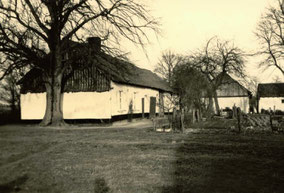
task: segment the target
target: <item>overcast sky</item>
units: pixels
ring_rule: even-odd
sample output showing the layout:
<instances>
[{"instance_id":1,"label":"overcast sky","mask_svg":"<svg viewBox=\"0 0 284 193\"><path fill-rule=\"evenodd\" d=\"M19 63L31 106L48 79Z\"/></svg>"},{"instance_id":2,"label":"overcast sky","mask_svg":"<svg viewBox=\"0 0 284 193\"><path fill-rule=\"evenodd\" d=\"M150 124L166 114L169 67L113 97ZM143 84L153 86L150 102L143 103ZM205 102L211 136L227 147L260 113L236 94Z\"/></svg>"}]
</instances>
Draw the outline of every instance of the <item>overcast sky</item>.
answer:
<instances>
[{"instance_id":1,"label":"overcast sky","mask_svg":"<svg viewBox=\"0 0 284 193\"><path fill-rule=\"evenodd\" d=\"M157 40L154 36L150 36L152 44L146 47L148 59L140 48L131 45L127 46L129 52L131 52L130 58L133 63L140 67L152 70L160 57L162 51L170 49L177 53L185 54L197 48L203 47L210 38L216 35L221 39L233 41L235 45L248 52L257 50L259 45L253 33L256 29L256 25L267 6L274 3L276 0L148 0L147 3L152 11L153 17L159 17L162 25L162 34ZM252 76L258 76L260 82L266 82L273 81L275 76L284 77L275 69L271 69L261 73L256 67L259 61L259 58L251 58L246 63L248 73Z\"/></svg>"}]
</instances>

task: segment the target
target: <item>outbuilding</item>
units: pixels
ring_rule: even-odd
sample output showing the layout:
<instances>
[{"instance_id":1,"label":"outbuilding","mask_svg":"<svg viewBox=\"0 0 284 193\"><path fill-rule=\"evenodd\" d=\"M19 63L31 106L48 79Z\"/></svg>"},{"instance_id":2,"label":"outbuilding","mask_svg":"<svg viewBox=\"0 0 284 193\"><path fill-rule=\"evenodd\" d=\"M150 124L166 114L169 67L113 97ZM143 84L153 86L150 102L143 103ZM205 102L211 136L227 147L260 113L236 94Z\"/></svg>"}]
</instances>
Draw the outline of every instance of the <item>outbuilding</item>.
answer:
<instances>
[{"instance_id":1,"label":"outbuilding","mask_svg":"<svg viewBox=\"0 0 284 193\"><path fill-rule=\"evenodd\" d=\"M284 83L264 83L258 85L257 93L258 105L258 106L260 113L262 109L267 110L271 110L275 111L277 110L284 111Z\"/></svg>"},{"instance_id":2,"label":"outbuilding","mask_svg":"<svg viewBox=\"0 0 284 193\"><path fill-rule=\"evenodd\" d=\"M236 80L232 78L229 74L225 73L222 78L222 82L218 88L217 91L217 96L220 109L224 109L227 107L231 109L232 109L233 106L239 107L243 112L248 113L249 107L249 99L251 96L251 92L242 85Z\"/></svg>"}]
</instances>

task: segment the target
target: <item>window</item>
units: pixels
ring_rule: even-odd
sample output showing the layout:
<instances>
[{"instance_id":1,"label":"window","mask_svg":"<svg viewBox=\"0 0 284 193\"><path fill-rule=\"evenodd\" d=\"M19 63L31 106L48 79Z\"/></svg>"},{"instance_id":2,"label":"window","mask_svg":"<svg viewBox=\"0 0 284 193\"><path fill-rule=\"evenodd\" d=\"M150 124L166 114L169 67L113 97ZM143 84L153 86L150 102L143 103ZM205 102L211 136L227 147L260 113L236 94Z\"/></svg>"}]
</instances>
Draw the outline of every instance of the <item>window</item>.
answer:
<instances>
[{"instance_id":1,"label":"window","mask_svg":"<svg viewBox=\"0 0 284 193\"><path fill-rule=\"evenodd\" d=\"M122 109L122 91L119 91L119 101L120 109Z\"/></svg>"},{"instance_id":2,"label":"window","mask_svg":"<svg viewBox=\"0 0 284 193\"><path fill-rule=\"evenodd\" d=\"M282 99L282 103L284 103L284 99Z\"/></svg>"}]
</instances>

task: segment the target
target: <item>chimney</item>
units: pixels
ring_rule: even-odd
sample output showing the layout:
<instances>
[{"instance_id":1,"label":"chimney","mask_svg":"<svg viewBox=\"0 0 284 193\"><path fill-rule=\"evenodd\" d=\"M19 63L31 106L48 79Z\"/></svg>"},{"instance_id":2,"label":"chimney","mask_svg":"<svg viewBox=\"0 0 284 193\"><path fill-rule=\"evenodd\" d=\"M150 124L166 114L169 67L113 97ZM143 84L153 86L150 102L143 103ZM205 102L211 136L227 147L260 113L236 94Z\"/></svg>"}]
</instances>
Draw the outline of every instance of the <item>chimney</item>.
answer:
<instances>
[{"instance_id":1,"label":"chimney","mask_svg":"<svg viewBox=\"0 0 284 193\"><path fill-rule=\"evenodd\" d=\"M87 39L88 43L93 50L97 52L99 52L101 49L101 41L100 37L90 37L88 38Z\"/></svg>"}]
</instances>

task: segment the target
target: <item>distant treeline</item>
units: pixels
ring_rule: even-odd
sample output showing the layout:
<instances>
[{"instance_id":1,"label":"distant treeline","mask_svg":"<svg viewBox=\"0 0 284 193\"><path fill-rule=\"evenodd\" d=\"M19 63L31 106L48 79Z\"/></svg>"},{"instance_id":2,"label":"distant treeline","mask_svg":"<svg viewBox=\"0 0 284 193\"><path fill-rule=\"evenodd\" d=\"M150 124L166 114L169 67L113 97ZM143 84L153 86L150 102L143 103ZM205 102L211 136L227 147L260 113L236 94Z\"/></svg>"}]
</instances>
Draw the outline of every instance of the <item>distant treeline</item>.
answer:
<instances>
[{"instance_id":1,"label":"distant treeline","mask_svg":"<svg viewBox=\"0 0 284 193\"><path fill-rule=\"evenodd\" d=\"M0 124L16 123L20 121L20 110L18 109L13 110L9 107L11 106L0 104Z\"/></svg>"}]
</instances>

